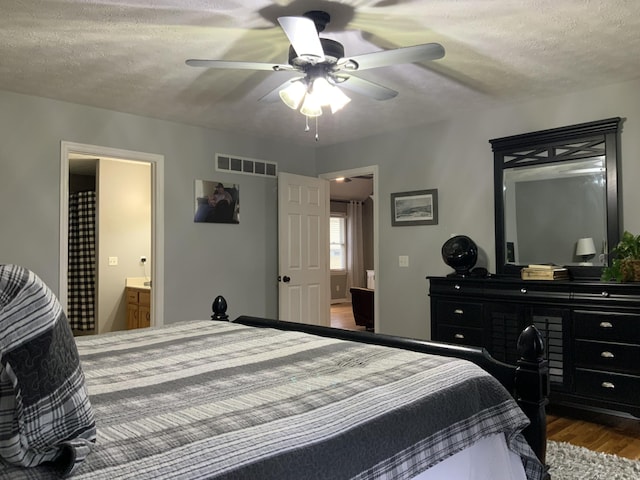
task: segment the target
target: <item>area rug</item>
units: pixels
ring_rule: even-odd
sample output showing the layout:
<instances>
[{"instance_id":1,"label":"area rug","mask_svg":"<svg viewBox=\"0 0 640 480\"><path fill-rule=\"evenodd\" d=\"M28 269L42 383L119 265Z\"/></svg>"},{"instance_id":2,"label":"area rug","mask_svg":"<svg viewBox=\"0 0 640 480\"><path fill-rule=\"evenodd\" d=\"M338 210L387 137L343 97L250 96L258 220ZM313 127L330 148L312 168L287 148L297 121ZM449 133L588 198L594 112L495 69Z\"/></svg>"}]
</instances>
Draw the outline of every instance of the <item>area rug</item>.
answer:
<instances>
[{"instance_id":1,"label":"area rug","mask_svg":"<svg viewBox=\"0 0 640 480\"><path fill-rule=\"evenodd\" d=\"M561 442L548 441L546 461L550 468L551 480L640 480L640 461L631 460L614 455L596 452L580 447Z\"/></svg>"}]
</instances>

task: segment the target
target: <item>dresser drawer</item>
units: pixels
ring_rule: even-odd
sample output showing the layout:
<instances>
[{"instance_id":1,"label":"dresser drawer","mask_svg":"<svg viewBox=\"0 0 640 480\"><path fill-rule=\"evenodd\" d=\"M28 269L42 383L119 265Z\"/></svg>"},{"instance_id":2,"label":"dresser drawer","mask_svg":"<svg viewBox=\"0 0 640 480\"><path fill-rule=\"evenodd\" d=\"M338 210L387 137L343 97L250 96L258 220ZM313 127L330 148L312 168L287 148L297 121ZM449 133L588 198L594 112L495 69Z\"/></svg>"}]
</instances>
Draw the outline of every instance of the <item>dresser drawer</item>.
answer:
<instances>
[{"instance_id":1,"label":"dresser drawer","mask_svg":"<svg viewBox=\"0 0 640 480\"><path fill-rule=\"evenodd\" d=\"M483 293L486 298L490 298L497 297L511 301L528 301L550 303L568 301L570 297L570 292L566 282L556 281L528 281L512 281L507 284L503 283L495 283L486 286Z\"/></svg>"},{"instance_id":2,"label":"dresser drawer","mask_svg":"<svg viewBox=\"0 0 640 480\"><path fill-rule=\"evenodd\" d=\"M467 326L475 326L480 327L482 324L482 305L474 303L450 301L437 301L437 322L440 324L449 324Z\"/></svg>"},{"instance_id":3,"label":"dresser drawer","mask_svg":"<svg viewBox=\"0 0 640 480\"><path fill-rule=\"evenodd\" d=\"M616 341L626 343L640 343L640 315L634 314L607 312L585 311L577 310L573 312L573 331L576 338L581 339L586 339L610 341Z\"/></svg>"},{"instance_id":4,"label":"dresser drawer","mask_svg":"<svg viewBox=\"0 0 640 480\"><path fill-rule=\"evenodd\" d=\"M468 279L444 279L430 278L430 294L434 295L459 296L466 296L473 295L478 296L482 295L483 289L483 283L480 281L475 281Z\"/></svg>"},{"instance_id":5,"label":"dresser drawer","mask_svg":"<svg viewBox=\"0 0 640 480\"><path fill-rule=\"evenodd\" d=\"M586 340L577 340L575 343L575 352L574 362L577 367L636 374L640 374L640 366L638 362L640 358L640 345L620 344L622 343L601 342Z\"/></svg>"},{"instance_id":6,"label":"dresser drawer","mask_svg":"<svg viewBox=\"0 0 640 480\"><path fill-rule=\"evenodd\" d=\"M585 369L577 368L575 372L575 390L577 394L620 403L624 403L636 406L640 404L640 377L630 375L609 373Z\"/></svg>"},{"instance_id":7,"label":"dresser drawer","mask_svg":"<svg viewBox=\"0 0 640 480\"><path fill-rule=\"evenodd\" d=\"M478 328L463 327L446 325L438 325L437 330L437 341L469 346L482 346L482 330Z\"/></svg>"},{"instance_id":8,"label":"dresser drawer","mask_svg":"<svg viewBox=\"0 0 640 480\"><path fill-rule=\"evenodd\" d=\"M127 287L126 292L127 302L137 304L138 302L138 291Z\"/></svg>"},{"instance_id":9,"label":"dresser drawer","mask_svg":"<svg viewBox=\"0 0 640 480\"><path fill-rule=\"evenodd\" d=\"M633 283L614 283L598 282L594 284L574 284L573 291L573 299L582 302L596 303L601 305L622 306L633 308L637 308L640 304L640 290L637 284Z\"/></svg>"}]
</instances>

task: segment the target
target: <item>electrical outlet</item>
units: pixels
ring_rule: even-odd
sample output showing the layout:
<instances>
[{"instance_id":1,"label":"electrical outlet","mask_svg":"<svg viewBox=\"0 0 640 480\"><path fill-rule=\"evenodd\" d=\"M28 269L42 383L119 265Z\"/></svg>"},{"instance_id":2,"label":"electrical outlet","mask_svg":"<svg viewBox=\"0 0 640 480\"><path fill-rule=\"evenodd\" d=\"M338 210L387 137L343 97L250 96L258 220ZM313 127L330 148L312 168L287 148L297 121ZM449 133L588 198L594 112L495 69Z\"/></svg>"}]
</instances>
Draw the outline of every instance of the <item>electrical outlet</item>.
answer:
<instances>
[{"instance_id":1,"label":"electrical outlet","mask_svg":"<svg viewBox=\"0 0 640 480\"><path fill-rule=\"evenodd\" d=\"M118 264L118 257L116 256L112 256L108 257L108 265L111 266L117 266Z\"/></svg>"},{"instance_id":2,"label":"electrical outlet","mask_svg":"<svg viewBox=\"0 0 640 480\"><path fill-rule=\"evenodd\" d=\"M409 265L409 257L406 255L400 255L399 258L399 267L408 267Z\"/></svg>"},{"instance_id":3,"label":"electrical outlet","mask_svg":"<svg viewBox=\"0 0 640 480\"><path fill-rule=\"evenodd\" d=\"M147 260L147 257L145 256L141 256L140 258L140 262L141 264L145 264Z\"/></svg>"}]
</instances>

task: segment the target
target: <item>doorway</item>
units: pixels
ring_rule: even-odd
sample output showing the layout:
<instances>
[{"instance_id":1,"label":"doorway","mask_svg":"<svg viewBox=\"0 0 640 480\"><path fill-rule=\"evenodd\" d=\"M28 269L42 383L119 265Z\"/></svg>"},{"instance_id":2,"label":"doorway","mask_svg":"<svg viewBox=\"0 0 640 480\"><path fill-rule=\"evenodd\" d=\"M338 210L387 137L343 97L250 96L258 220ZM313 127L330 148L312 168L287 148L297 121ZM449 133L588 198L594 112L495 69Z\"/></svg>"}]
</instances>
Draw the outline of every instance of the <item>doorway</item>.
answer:
<instances>
[{"instance_id":1,"label":"doorway","mask_svg":"<svg viewBox=\"0 0 640 480\"><path fill-rule=\"evenodd\" d=\"M164 251L163 246L163 196L161 189L163 182L163 169L164 157L160 155L66 142L62 141L61 149L60 246L60 301L65 311L69 312L69 265L69 227L70 223L69 212L70 175L74 170L72 165L96 165L96 178L100 175L100 161L104 166L104 172L113 172L116 167L120 173L129 167L144 171L149 184L145 195L139 196L149 213L150 223L146 229L150 246L144 251L140 248L133 252L122 252L123 262L129 266L127 277L134 276L147 278L151 286L151 325L160 325L164 323L162 302L163 292ZM96 289L94 314L96 322L93 332L97 333L124 328L114 321L110 313L107 323L101 322L100 316L106 317L103 303L113 302L116 296L119 302L118 306L107 305L107 310L115 308L123 311L126 307L124 296L125 278L118 278L115 282L115 286L108 287L114 282L110 278L117 272L120 259L116 253L100 249L100 244L97 240L95 265L96 275ZM101 188L105 189L102 193L105 197L123 194L119 186L104 184ZM131 270L134 261L126 255L135 257L135 270ZM98 220L96 223L97 239L100 233ZM102 290L99 282L103 277L103 285L108 290ZM100 218L100 209L98 205L96 217ZM95 197L100 196L99 190Z\"/></svg>"},{"instance_id":2,"label":"doorway","mask_svg":"<svg viewBox=\"0 0 640 480\"><path fill-rule=\"evenodd\" d=\"M371 202L372 206L372 212L370 216L371 230L370 238L365 239L370 243L366 246L372 250L373 266L365 265L367 277L360 280L361 286L367 286L367 278L373 275L377 274L379 262L378 255L378 229L379 207L377 200L378 196L378 166L369 166L323 174L319 176L330 181L332 193L329 200L347 201L352 200ZM363 329L356 325L352 318L351 303L339 300L330 304L332 326L351 329ZM378 331L379 293L379 286L376 282L375 286L376 294L374 298L374 331ZM372 191L364 192L358 179L370 179ZM348 288L345 283L344 287L337 284L341 281L334 279L331 290L336 297L335 289ZM352 180L340 183L339 194L335 193L337 189L333 188L336 184L336 180L341 178ZM343 292L337 295L342 296ZM329 244L326 249L329 250ZM343 294L347 297L346 292Z\"/></svg>"}]
</instances>

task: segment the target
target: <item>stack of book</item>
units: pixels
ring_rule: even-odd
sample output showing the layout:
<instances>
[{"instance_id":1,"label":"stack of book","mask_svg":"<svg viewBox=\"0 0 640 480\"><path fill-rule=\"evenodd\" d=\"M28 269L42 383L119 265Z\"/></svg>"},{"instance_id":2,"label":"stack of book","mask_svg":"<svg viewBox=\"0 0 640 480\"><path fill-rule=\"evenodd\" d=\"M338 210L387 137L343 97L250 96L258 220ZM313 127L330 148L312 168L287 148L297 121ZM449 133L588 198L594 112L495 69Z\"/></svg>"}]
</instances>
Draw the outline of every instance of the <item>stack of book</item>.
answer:
<instances>
[{"instance_id":1,"label":"stack of book","mask_svg":"<svg viewBox=\"0 0 640 480\"><path fill-rule=\"evenodd\" d=\"M550 265L543 264L539 265L530 265L521 269L521 278L524 280L569 280L569 274L568 269L555 265Z\"/></svg>"}]
</instances>

